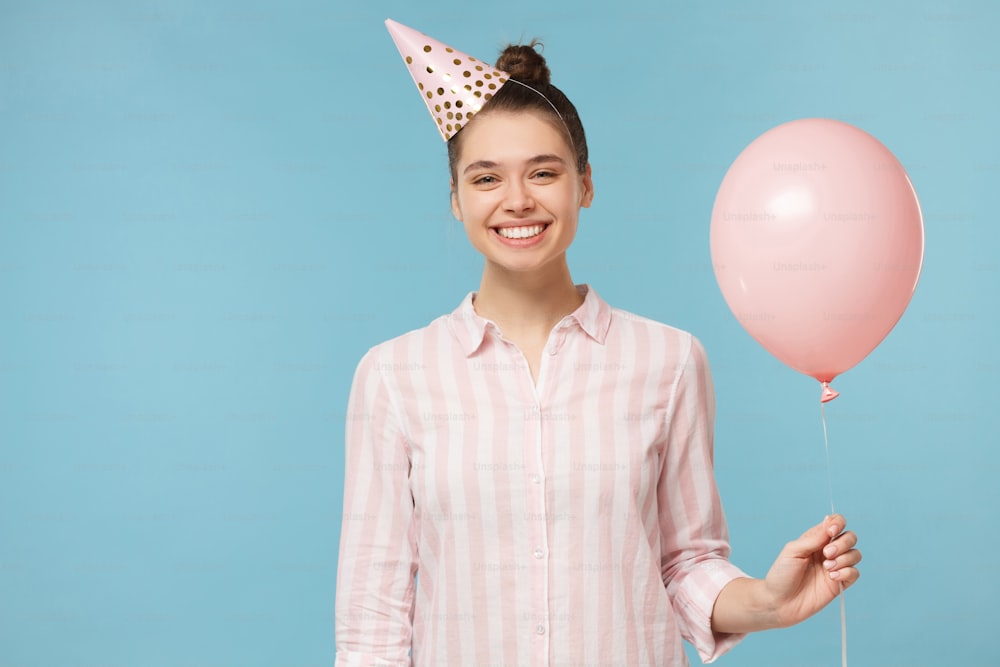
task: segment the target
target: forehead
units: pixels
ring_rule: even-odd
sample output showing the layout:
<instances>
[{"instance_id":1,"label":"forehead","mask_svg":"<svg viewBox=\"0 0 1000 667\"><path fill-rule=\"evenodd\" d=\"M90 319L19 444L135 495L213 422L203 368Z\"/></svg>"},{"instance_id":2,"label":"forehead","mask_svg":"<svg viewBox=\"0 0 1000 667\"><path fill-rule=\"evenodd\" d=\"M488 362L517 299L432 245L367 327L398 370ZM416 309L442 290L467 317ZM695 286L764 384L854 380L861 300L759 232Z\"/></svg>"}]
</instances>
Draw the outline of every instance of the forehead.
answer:
<instances>
[{"instance_id":1,"label":"forehead","mask_svg":"<svg viewBox=\"0 0 1000 667\"><path fill-rule=\"evenodd\" d=\"M549 117L533 112L508 112L499 111L478 114L462 130L460 163L465 163L486 159L497 162L509 160L527 159L539 154L553 154L562 156L568 163L573 163L572 152L563 134Z\"/></svg>"}]
</instances>

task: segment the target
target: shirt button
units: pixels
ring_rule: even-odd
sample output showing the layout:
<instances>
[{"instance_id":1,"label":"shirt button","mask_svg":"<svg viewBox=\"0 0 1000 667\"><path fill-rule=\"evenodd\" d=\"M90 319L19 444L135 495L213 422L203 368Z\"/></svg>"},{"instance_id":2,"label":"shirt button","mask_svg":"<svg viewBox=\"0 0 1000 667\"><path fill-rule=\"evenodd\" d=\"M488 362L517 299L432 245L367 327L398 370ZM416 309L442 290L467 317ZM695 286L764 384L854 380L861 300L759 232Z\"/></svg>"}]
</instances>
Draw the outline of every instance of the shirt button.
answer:
<instances>
[{"instance_id":1,"label":"shirt button","mask_svg":"<svg viewBox=\"0 0 1000 667\"><path fill-rule=\"evenodd\" d=\"M536 473L531 475L531 481L536 484L540 484L542 480L541 476Z\"/></svg>"},{"instance_id":2,"label":"shirt button","mask_svg":"<svg viewBox=\"0 0 1000 667\"><path fill-rule=\"evenodd\" d=\"M533 553L534 553L534 558L539 559L543 558L544 554L543 550L540 548L536 548Z\"/></svg>"},{"instance_id":3,"label":"shirt button","mask_svg":"<svg viewBox=\"0 0 1000 667\"><path fill-rule=\"evenodd\" d=\"M536 634L540 635L544 635L545 633L545 627L540 624L535 627Z\"/></svg>"},{"instance_id":4,"label":"shirt button","mask_svg":"<svg viewBox=\"0 0 1000 667\"><path fill-rule=\"evenodd\" d=\"M547 348L548 355L555 355L557 352L557 347L556 345L552 345Z\"/></svg>"}]
</instances>

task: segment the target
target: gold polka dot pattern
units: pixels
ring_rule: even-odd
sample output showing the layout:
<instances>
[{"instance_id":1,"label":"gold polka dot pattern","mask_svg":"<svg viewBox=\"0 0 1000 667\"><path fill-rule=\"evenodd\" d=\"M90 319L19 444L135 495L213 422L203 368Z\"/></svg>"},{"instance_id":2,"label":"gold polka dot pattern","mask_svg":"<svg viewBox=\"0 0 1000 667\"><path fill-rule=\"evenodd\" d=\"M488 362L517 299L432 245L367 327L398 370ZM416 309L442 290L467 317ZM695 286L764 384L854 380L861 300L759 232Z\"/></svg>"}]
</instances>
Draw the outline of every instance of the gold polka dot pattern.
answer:
<instances>
[{"instance_id":1,"label":"gold polka dot pattern","mask_svg":"<svg viewBox=\"0 0 1000 667\"><path fill-rule=\"evenodd\" d=\"M389 20L386 24L414 80L425 99L428 110L434 118L442 137L447 141L469 121L508 79L508 74L410 28Z\"/></svg>"}]
</instances>

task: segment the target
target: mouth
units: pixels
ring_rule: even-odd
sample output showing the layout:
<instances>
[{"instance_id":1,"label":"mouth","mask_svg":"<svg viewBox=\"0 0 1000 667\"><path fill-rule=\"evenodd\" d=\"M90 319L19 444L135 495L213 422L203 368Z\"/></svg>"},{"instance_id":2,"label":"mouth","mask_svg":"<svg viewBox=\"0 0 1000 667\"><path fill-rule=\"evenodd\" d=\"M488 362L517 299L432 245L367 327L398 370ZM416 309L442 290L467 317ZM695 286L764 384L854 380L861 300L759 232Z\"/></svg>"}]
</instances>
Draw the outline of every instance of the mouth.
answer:
<instances>
[{"instance_id":1,"label":"mouth","mask_svg":"<svg viewBox=\"0 0 1000 667\"><path fill-rule=\"evenodd\" d=\"M532 239L539 236L549 227L549 223L540 223L531 225L496 227L492 228L493 233L506 240L521 240Z\"/></svg>"}]
</instances>

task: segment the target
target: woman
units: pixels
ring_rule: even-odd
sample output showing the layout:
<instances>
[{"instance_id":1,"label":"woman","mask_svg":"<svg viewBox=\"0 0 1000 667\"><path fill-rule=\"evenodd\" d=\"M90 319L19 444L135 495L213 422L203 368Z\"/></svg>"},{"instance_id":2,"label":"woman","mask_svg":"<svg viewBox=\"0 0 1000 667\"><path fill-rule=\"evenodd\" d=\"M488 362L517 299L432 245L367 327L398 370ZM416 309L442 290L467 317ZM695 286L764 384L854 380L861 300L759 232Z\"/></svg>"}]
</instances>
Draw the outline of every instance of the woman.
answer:
<instances>
[{"instance_id":1,"label":"woman","mask_svg":"<svg viewBox=\"0 0 1000 667\"><path fill-rule=\"evenodd\" d=\"M707 663L731 648L748 632L791 625L817 612L858 578L856 538L839 514L827 518L784 547L765 579L752 579L730 563L727 530L712 471L713 390L702 345L686 332L608 306L589 285L574 285L565 255L576 233L579 210L592 204L594 190L583 128L571 102L550 81L546 62L533 46L507 46L494 68L407 28L387 22L449 147L452 211L485 261L479 290L468 294L457 309L424 327L373 347L361 360L352 385L347 433L347 474L337 591L337 665L687 665L681 638L690 641Z\"/></svg>"}]
</instances>

